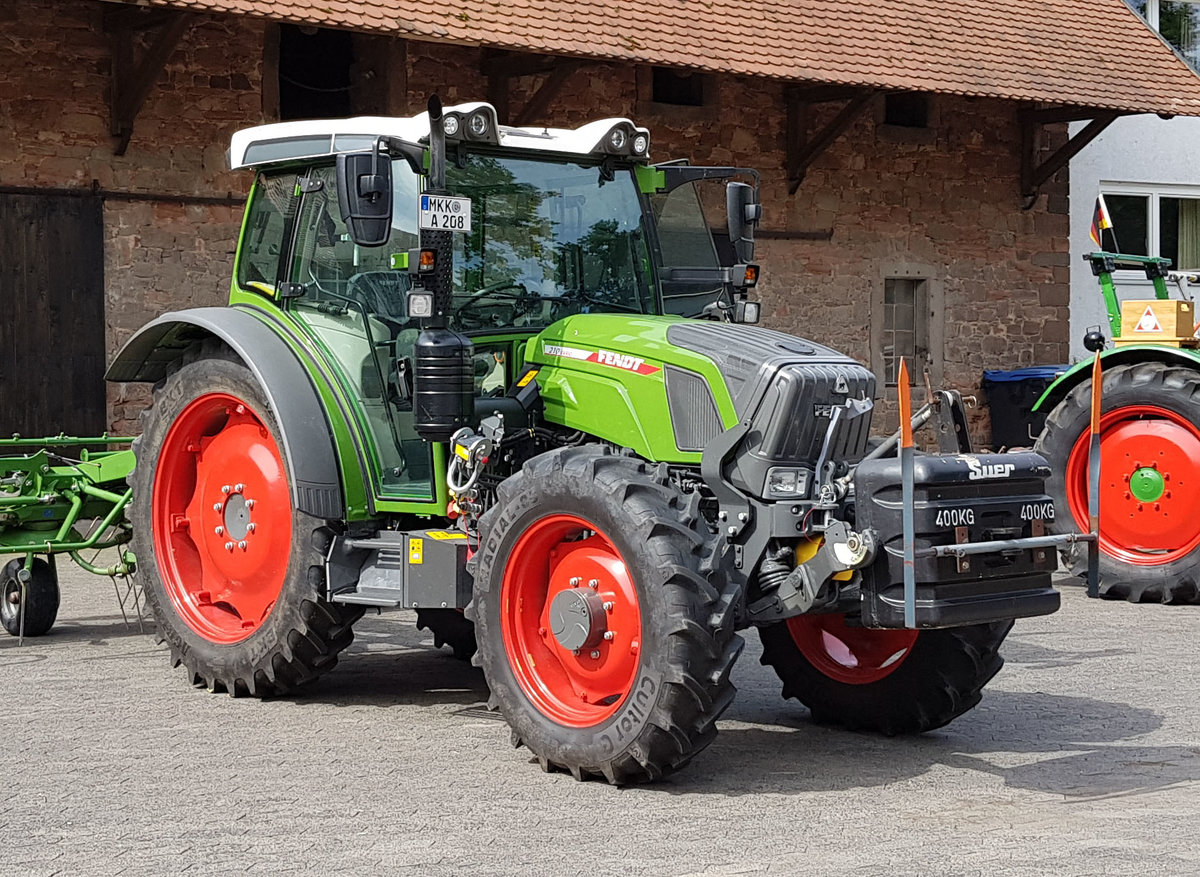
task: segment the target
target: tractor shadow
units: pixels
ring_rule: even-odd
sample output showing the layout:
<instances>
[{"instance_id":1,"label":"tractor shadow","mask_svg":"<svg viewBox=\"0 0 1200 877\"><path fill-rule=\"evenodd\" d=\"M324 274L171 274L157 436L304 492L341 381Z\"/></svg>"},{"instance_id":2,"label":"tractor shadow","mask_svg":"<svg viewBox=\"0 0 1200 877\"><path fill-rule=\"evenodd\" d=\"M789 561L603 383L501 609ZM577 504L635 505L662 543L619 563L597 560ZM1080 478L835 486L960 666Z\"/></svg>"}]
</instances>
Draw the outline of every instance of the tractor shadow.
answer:
<instances>
[{"instance_id":1,"label":"tractor shadow","mask_svg":"<svg viewBox=\"0 0 1200 877\"><path fill-rule=\"evenodd\" d=\"M1149 710L1094 698L1037 692L985 691L982 704L944 728L918 736L889 738L813 724L806 709L793 702L778 705L773 727L746 726L735 703L715 743L664 789L677 794L711 793L732 796L760 793L792 794L887 786L923 775L940 767L991 774L1009 787L1057 795L1078 801L1147 794L1200 780L1200 747L1181 745L1150 745L1135 740L1162 727L1162 717Z\"/></svg>"},{"instance_id":2,"label":"tractor shadow","mask_svg":"<svg viewBox=\"0 0 1200 877\"><path fill-rule=\"evenodd\" d=\"M482 672L468 661L455 658L449 648L434 648L429 631L418 631L409 620L376 620L369 616L355 625L355 641L343 654L334 672L321 677L294 697L281 698L301 702L317 702L337 706L477 706L482 708L489 695Z\"/></svg>"}]
</instances>

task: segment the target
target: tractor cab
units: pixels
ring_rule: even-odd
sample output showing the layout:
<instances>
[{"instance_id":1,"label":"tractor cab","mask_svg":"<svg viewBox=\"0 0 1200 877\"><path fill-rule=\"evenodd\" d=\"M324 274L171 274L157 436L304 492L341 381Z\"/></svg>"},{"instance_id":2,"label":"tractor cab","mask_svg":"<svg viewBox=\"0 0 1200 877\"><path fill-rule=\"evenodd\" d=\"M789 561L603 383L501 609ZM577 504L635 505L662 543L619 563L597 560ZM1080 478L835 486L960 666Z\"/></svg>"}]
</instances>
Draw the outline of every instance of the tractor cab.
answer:
<instances>
[{"instance_id":1,"label":"tractor cab","mask_svg":"<svg viewBox=\"0 0 1200 877\"><path fill-rule=\"evenodd\" d=\"M648 165L649 132L622 118L597 121L573 130L500 126L488 104L468 104L443 110L438 128L445 158L437 194L431 195L430 114L407 118L365 118L273 124L236 133L232 141L230 165L257 169L235 270L233 303L255 305L269 298L320 352L362 430L378 500L438 502L440 447L421 438L414 406L414 352L421 330L433 324L469 339L474 398L500 397L520 375L527 339L567 316L597 313L746 319L745 276L757 277L757 266L722 267L694 182L733 177L738 169ZM437 273L444 283L436 310L419 293ZM750 263L748 223L733 228L744 263ZM734 182L741 199L757 208L757 188ZM422 250L423 235L440 246Z\"/></svg>"}]
</instances>

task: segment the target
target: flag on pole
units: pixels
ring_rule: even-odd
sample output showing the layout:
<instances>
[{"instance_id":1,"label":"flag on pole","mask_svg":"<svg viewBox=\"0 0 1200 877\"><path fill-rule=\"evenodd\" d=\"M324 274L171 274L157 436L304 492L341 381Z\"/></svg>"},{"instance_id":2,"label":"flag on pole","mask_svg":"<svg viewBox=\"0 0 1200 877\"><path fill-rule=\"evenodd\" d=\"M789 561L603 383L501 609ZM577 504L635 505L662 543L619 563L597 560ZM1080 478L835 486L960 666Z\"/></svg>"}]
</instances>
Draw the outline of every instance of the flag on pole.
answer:
<instances>
[{"instance_id":1,"label":"flag on pole","mask_svg":"<svg viewBox=\"0 0 1200 877\"><path fill-rule=\"evenodd\" d=\"M1104 230L1114 228L1102 194L1099 194L1096 200L1094 211L1089 232L1090 237L1097 247L1103 247L1102 234Z\"/></svg>"}]
</instances>

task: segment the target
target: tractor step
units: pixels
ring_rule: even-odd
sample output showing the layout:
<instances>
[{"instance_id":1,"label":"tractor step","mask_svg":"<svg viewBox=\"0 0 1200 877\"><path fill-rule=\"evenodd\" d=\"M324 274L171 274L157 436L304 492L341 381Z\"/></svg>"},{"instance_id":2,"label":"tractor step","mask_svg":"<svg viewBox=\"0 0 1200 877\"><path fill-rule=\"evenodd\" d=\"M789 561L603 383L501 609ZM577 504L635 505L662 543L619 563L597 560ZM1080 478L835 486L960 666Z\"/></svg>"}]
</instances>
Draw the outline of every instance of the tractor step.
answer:
<instances>
[{"instance_id":1,"label":"tractor step","mask_svg":"<svg viewBox=\"0 0 1200 877\"><path fill-rule=\"evenodd\" d=\"M332 600L339 603L372 606L377 606L383 608L396 608L402 605L403 595L402 590L397 588L369 588L347 592L332 594Z\"/></svg>"},{"instance_id":2,"label":"tractor step","mask_svg":"<svg viewBox=\"0 0 1200 877\"><path fill-rule=\"evenodd\" d=\"M342 551L331 554L327 577L333 589L328 598L333 602L389 608L464 608L471 597L471 579L466 570L469 537L459 530L423 529L410 531L384 530L367 537L345 538ZM354 556L362 560L349 561Z\"/></svg>"}]
</instances>

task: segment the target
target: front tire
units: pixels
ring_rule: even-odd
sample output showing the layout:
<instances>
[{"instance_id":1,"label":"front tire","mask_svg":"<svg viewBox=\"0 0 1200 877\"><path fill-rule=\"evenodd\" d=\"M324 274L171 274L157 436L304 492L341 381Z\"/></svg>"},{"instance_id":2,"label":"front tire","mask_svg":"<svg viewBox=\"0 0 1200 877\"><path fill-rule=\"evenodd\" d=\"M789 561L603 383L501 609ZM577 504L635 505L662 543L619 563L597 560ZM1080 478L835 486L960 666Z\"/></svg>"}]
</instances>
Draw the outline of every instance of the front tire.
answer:
<instances>
[{"instance_id":1,"label":"front tire","mask_svg":"<svg viewBox=\"0 0 1200 877\"><path fill-rule=\"evenodd\" d=\"M6 564L0 574L0 622L8 633L14 636L21 635L22 618L21 614L24 610L24 636L31 637L41 636L49 632L55 622L60 605L60 593L55 569L44 559L34 558L30 578L23 590L18 575L25 565L23 560L16 558ZM25 599L22 607L22 593L24 589Z\"/></svg>"},{"instance_id":2,"label":"front tire","mask_svg":"<svg viewBox=\"0 0 1200 877\"><path fill-rule=\"evenodd\" d=\"M1200 371L1153 362L1111 367L1104 372L1100 429L1101 469L1100 512L1100 579L1102 595L1137 602L1200 603L1200 519L1194 514L1193 501L1200 488ZM1091 380L1076 386L1050 414L1035 447L1050 462L1052 471L1047 487L1059 513L1048 528L1054 533L1088 532L1088 468ZM1086 572L1086 546L1076 543L1063 552L1065 564L1077 575Z\"/></svg>"},{"instance_id":3,"label":"front tire","mask_svg":"<svg viewBox=\"0 0 1200 877\"><path fill-rule=\"evenodd\" d=\"M735 695L728 675L743 644L732 628L735 588L720 569L720 542L700 513L697 496L684 497L668 481L665 469L598 445L558 449L535 458L500 486L498 503L483 517L472 604L467 615L475 621L479 647L475 662L483 668L494 700L511 726L515 745L527 745L545 770L566 769L577 779L598 775L615 784L654 780L682 767L715 738L716 721Z\"/></svg>"},{"instance_id":4,"label":"front tire","mask_svg":"<svg viewBox=\"0 0 1200 877\"><path fill-rule=\"evenodd\" d=\"M323 554L334 534L323 522L293 508L290 491L291 475L278 444L279 427L255 378L242 363L228 358L220 348L191 352L184 363L155 386L153 405L142 414L142 435L134 444L138 464L129 479L134 495L131 513L134 552L144 560L139 569L147 602L175 665L184 665L192 682L214 691L265 696L289 692L331 669L352 639L352 625L363 609L325 602Z\"/></svg>"},{"instance_id":5,"label":"front tire","mask_svg":"<svg viewBox=\"0 0 1200 877\"><path fill-rule=\"evenodd\" d=\"M808 615L760 628L763 651L761 663L772 667L783 683L783 698L795 698L808 707L815 722L892 735L923 732L941 727L980 703L982 689L1004 664L998 649L1012 626L1011 621L935 630L880 630L849 626L841 615Z\"/></svg>"}]
</instances>

